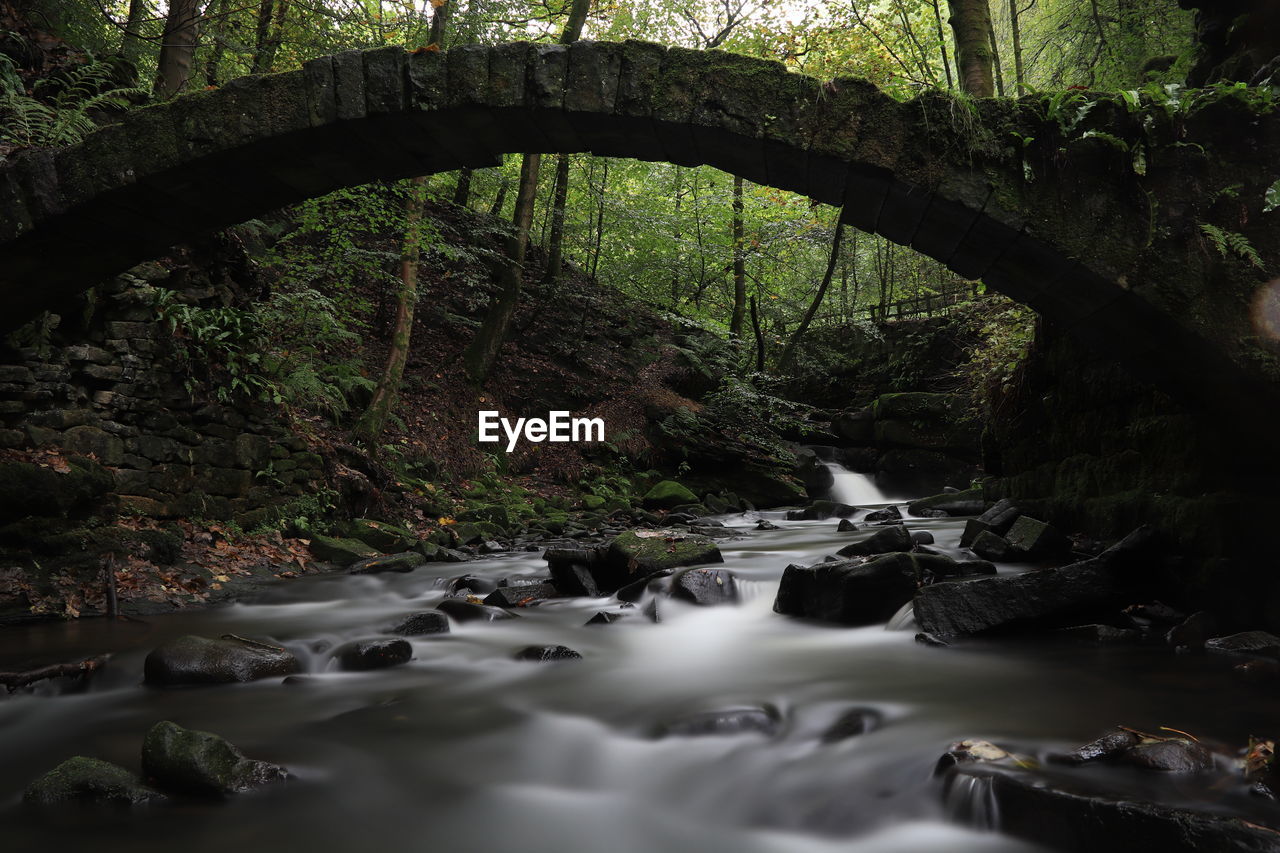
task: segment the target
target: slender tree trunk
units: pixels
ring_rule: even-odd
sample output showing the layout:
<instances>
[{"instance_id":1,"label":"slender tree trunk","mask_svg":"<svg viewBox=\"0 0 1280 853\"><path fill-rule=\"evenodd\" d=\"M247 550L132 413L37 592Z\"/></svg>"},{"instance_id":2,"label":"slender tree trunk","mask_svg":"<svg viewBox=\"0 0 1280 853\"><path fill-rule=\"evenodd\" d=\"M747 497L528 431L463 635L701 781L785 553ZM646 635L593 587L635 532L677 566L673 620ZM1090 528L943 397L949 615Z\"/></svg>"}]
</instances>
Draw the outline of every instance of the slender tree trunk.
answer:
<instances>
[{"instance_id":1,"label":"slender tree trunk","mask_svg":"<svg viewBox=\"0 0 1280 853\"><path fill-rule=\"evenodd\" d=\"M932 0L932 6L935 13L935 21L937 30L938 44L949 90L955 89L955 85L946 43L946 39L940 7L940 0ZM1010 0L1011 3L1017 0Z\"/></svg>"},{"instance_id":2,"label":"slender tree trunk","mask_svg":"<svg viewBox=\"0 0 1280 853\"><path fill-rule=\"evenodd\" d=\"M142 55L142 40L140 34L144 22L151 14L151 8L147 0L130 0L127 18L124 28L121 46L121 52L125 58L136 65Z\"/></svg>"},{"instance_id":3,"label":"slender tree trunk","mask_svg":"<svg viewBox=\"0 0 1280 853\"><path fill-rule=\"evenodd\" d=\"M190 78L192 61L198 37L199 10L197 0L171 0L163 34L154 92L156 98L167 99L181 92L187 85Z\"/></svg>"},{"instance_id":4,"label":"slender tree trunk","mask_svg":"<svg viewBox=\"0 0 1280 853\"><path fill-rule=\"evenodd\" d=\"M213 0L206 15L206 19L210 25L209 35L213 43L204 67L205 85L215 87L220 85L220 67L226 51L226 37L229 0Z\"/></svg>"},{"instance_id":5,"label":"slender tree trunk","mask_svg":"<svg viewBox=\"0 0 1280 853\"><path fill-rule=\"evenodd\" d=\"M509 179L505 175L500 178L499 187L493 203L490 208L490 215L495 216L500 216L504 206L510 183Z\"/></svg>"},{"instance_id":6,"label":"slender tree trunk","mask_svg":"<svg viewBox=\"0 0 1280 853\"><path fill-rule=\"evenodd\" d=\"M1005 97L1005 90L1001 59L999 53L997 41L993 23L989 17L988 23L989 27L989 42L992 55L995 79L996 91L999 96Z\"/></svg>"},{"instance_id":7,"label":"slender tree trunk","mask_svg":"<svg viewBox=\"0 0 1280 853\"><path fill-rule=\"evenodd\" d=\"M506 258L499 262L495 277L500 288L498 296L491 305L481 326L463 356L464 368L472 381L478 385L485 380L492 369L511 324L523 286L523 266L536 195L540 158L539 154L526 154L523 159L514 215L515 234L506 240Z\"/></svg>"},{"instance_id":8,"label":"slender tree trunk","mask_svg":"<svg viewBox=\"0 0 1280 853\"><path fill-rule=\"evenodd\" d=\"M765 340L759 319L756 296L752 295L749 301L750 316L756 344L755 361L755 371L763 373L765 366Z\"/></svg>"},{"instance_id":9,"label":"slender tree trunk","mask_svg":"<svg viewBox=\"0 0 1280 853\"><path fill-rule=\"evenodd\" d=\"M545 280L551 284L557 283L560 278L563 261L563 248L569 177L569 155L562 153L557 155L551 226L548 251L548 259Z\"/></svg>"},{"instance_id":10,"label":"slender tree trunk","mask_svg":"<svg viewBox=\"0 0 1280 853\"><path fill-rule=\"evenodd\" d=\"M461 168L458 173L458 177L453 196L452 203L460 207L466 207L469 202L473 170L469 168Z\"/></svg>"},{"instance_id":11,"label":"slender tree trunk","mask_svg":"<svg viewBox=\"0 0 1280 853\"><path fill-rule=\"evenodd\" d=\"M819 309L832 280L840 258L844 225L841 219L837 218L828 264L823 278L802 320L785 346L776 366L778 373L787 370L793 362L797 347ZM842 208L840 215L844 214Z\"/></svg>"},{"instance_id":12,"label":"slender tree trunk","mask_svg":"<svg viewBox=\"0 0 1280 853\"><path fill-rule=\"evenodd\" d=\"M289 10L289 0L262 0L256 28L254 58L251 69L254 74L268 73L272 70L276 53L283 39L283 26Z\"/></svg>"},{"instance_id":13,"label":"slender tree trunk","mask_svg":"<svg viewBox=\"0 0 1280 853\"><path fill-rule=\"evenodd\" d=\"M730 325L730 337L736 339L741 336L746 310L745 249L744 245L745 233L743 218L744 211L743 192L743 178L735 176L733 183L732 219L734 300Z\"/></svg>"},{"instance_id":14,"label":"slender tree trunk","mask_svg":"<svg viewBox=\"0 0 1280 853\"><path fill-rule=\"evenodd\" d=\"M951 13L950 22L953 31L961 90L975 97L990 97L994 95L993 62L990 40L990 15L988 0L948 0Z\"/></svg>"},{"instance_id":15,"label":"slender tree trunk","mask_svg":"<svg viewBox=\"0 0 1280 853\"><path fill-rule=\"evenodd\" d=\"M609 166L609 161L605 159L602 166L601 182L599 189L599 204L595 232L595 241L590 274L593 279L597 276L599 262L602 250L604 226L605 204Z\"/></svg>"},{"instance_id":16,"label":"slender tree trunk","mask_svg":"<svg viewBox=\"0 0 1280 853\"><path fill-rule=\"evenodd\" d=\"M406 230L401 252L399 285L397 295L396 315L386 362L371 400L355 428L356 436L370 443L379 436L394 405L401 385L409 351L418 292L417 276L422 237L422 221L428 179L424 176L412 179L409 196L406 202Z\"/></svg>"},{"instance_id":17,"label":"slender tree trunk","mask_svg":"<svg viewBox=\"0 0 1280 853\"><path fill-rule=\"evenodd\" d=\"M1022 88L1025 82L1020 29L1017 5L1017 0L1009 0L1009 11L1012 36L1012 43L1014 58L1015 82L1015 97L1022 94Z\"/></svg>"},{"instance_id":18,"label":"slender tree trunk","mask_svg":"<svg viewBox=\"0 0 1280 853\"><path fill-rule=\"evenodd\" d=\"M436 6L433 13L431 26L428 38L428 45L434 45L438 48L443 48L443 42L447 27L452 11L452 0L444 0L440 5Z\"/></svg>"}]
</instances>

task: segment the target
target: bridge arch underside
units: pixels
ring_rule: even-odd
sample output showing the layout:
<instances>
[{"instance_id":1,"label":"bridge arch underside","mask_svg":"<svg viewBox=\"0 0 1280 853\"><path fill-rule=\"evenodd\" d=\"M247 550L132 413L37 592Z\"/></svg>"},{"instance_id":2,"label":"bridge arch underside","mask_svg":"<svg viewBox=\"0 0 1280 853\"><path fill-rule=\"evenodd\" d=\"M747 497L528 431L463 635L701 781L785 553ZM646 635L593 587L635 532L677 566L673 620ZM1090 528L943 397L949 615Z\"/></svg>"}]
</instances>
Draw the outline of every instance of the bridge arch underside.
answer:
<instances>
[{"instance_id":1,"label":"bridge arch underside","mask_svg":"<svg viewBox=\"0 0 1280 853\"><path fill-rule=\"evenodd\" d=\"M387 51L364 53L364 102L344 107L342 86L324 78L341 76L345 54L288 74L243 79L220 89L136 112L70 150L29 153L0 173L0 208L18 212L13 221L0 223L0 292L4 293L7 326L13 327L109 276L192 238L250 219L291 203L370 181L497 165L505 152L592 152L598 155L713 167L843 208L847 223L912 247L967 278L980 279L1189 402L1213 407L1235 393L1229 361L1213 346L1121 285L1093 271L1020 224L1016 213L997 209L989 177L978 169L934 168L929 164L890 168L899 152L887 150L892 134L877 142L874 128L864 128L850 156L841 156L802 133L799 142L764 132L728 109L678 120L624 113L621 94L606 109L573 108L568 95L550 107L514 98L515 105L484 103L490 96L472 96L475 102L425 108L403 92L381 104L375 96L369 58ZM536 91L537 76L530 74L528 90ZM316 90L329 93L317 104Z\"/></svg>"}]
</instances>

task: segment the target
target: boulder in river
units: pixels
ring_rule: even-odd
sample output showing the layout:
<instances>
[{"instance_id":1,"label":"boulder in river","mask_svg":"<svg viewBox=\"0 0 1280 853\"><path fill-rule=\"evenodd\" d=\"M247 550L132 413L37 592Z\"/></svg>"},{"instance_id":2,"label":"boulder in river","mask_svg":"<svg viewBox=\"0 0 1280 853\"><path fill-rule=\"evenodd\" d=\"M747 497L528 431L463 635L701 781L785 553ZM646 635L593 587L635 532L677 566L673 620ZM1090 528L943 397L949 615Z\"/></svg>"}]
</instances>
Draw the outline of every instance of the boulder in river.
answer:
<instances>
[{"instance_id":1,"label":"boulder in river","mask_svg":"<svg viewBox=\"0 0 1280 853\"><path fill-rule=\"evenodd\" d=\"M847 519L841 519L837 526L837 532L855 532L860 529L858 524L846 518Z\"/></svg>"},{"instance_id":2,"label":"boulder in river","mask_svg":"<svg viewBox=\"0 0 1280 853\"><path fill-rule=\"evenodd\" d=\"M402 636L410 637L444 633L448 633L450 629L448 617L439 611L427 611L414 614L407 617L390 630L390 632Z\"/></svg>"},{"instance_id":3,"label":"boulder in river","mask_svg":"<svg viewBox=\"0 0 1280 853\"><path fill-rule=\"evenodd\" d=\"M777 709L770 705L729 708L697 713L676 719L661 726L658 732L660 736L684 736L733 735L747 733L756 733L772 736L780 730L782 719Z\"/></svg>"},{"instance_id":4,"label":"boulder in river","mask_svg":"<svg viewBox=\"0 0 1280 853\"><path fill-rule=\"evenodd\" d=\"M185 635L166 642L149 653L144 662L144 679L147 684L158 686L171 686L244 682L270 677L289 675L301 671L301 665L295 656L284 648L228 635L220 640L191 635Z\"/></svg>"},{"instance_id":5,"label":"boulder in river","mask_svg":"<svg viewBox=\"0 0 1280 853\"><path fill-rule=\"evenodd\" d=\"M731 572L721 569L695 569L682 570L673 576L669 590L669 596L701 606L713 606L723 604L736 604L740 598L735 577Z\"/></svg>"},{"instance_id":6,"label":"boulder in river","mask_svg":"<svg viewBox=\"0 0 1280 853\"><path fill-rule=\"evenodd\" d=\"M907 507L909 515L920 517L934 517L924 515L925 510L945 512L948 516L977 516L983 513L987 507L982 488L978 487L961 492L940 494L913 501Z\"/></svg>"},{"instance_id":7,"label":"boulder in river","mask_svg":"<svg viewBox=\"0 0 1280 853\"><path fill-rule=\"evenodd\" d=\"M544 557L548 562L552 580L556 587L566 595L595 597L600 595L601 591L595 579L594 568L602 562L603 552L600 548L548 548L544 553Z\"/></svg>"},{"instance_id":8,"label":"boulder in river","mask_svg":"<svg viewBox=\"0 0 1280 853\"><path fill-rule=\"evenodd\" d=\"M520 617L503 608L484 605L458 598L448 598L437 605L437 609L458 622L487 621L498 621Z\"/></svg>"},{"instance_id":9,"label":"boulder in river","mask_svg":"<svg viewBox=\"0 0 1280 853\"><path fill-rule=\"evenodd\" d=\"M542 601L560 596L559 591L553 583L545 581L526 583L507 586L500 586L483 599L484 605L510 608L535 606Z\"/></svg>"},{"instance_id":10,"label":"boulder in river","mask_svg":"<svg viewBox=\"0 0 1280 853\"><path fill-rule=\"evenodd\" d=\"M601 560L595 567L595 578L602 592L612 592L627 583L657 572L706 563L723 563L723 558L717 545L708 537L668 529L628 531L618 536L610 543Z\"/></svg>"},{"instance_id":11,"label":"boulder in river","mask_svg":"<svg viewBox=\"0 0 1280 853\"><path fill-rule=\"evenodd\" d=\"M338 647L333 655L342 670L349 671L366 671L385 668L406 663L412 658L412 647L409 642L403 639L369 639L350 642Z\"/></svg>"},{"instance_id":12,"label":"boulder in river","mask_svg":"<svg viewBox=\"0 0 1280 853\"><path fill-rule=\"evenodd\" d=\"M892 521L900 521L902 517L901 513L897 506L890 506L888 507L870 512L864 517L863 521L867 523L876 523Z\"/></svg>"},{"instance_id":13,"label":"boulder in river","mask_svg":"<svg viewBox=\"0 0 1280 853\"><path fill-rule=\"evenodd\" d=\"M824 732L821 737L823 743L833 743L870 732L881 724L883 718L880 712L873 709L861 707L854 707L843 712Z\"/></svg>"},{"instance_id":14,"label":"boulder in river","mask_svg":"<svg viewBox=\"0 0 1280 853\"><path fill-rule=\"evenodd\" d=\"M1280 638L1266 631L1254 630L1209 639L1203 644L1207 650L1220 653L1250 654L1273 658L1280 658Z\"/></svg>"},{"instance_id":15,"label":"boulder in river","mask_svg":"<svg viewBox=\"0 0 1280 853\"><path fill-rule=\"evenodd\" d=\"M240 750L218 735L184 728L170 721L163 721L154 725L145 736L142 748L142 766L145 774L156 781L160 787L193 794L216 796L241 792L286 779L289 775L285 768L271 763L246 758Z\"/></svg>"},{"instance_id":16,"label":"boulder in river","mask_svg":"<svg viewBox=\"0 0 1280 853\"><path fill-rule=\"evenodd\" d=\"M165 800L163 794L149 787L134 773L113 763L89 757L75 756L63 762L30 784L22 795L25 802L43 805L50 805L69 802L101 803L122 806L132 806Z\"/></svg>"},{"instance_id":17,"label":"boulder in river","mask_svg":"<svg viewBox=\"0 0 1280 853\"><path fill-rule=\"evenodd\" d=\"M916 563L909 554L893 554L870 560L855 559L821 563L811 566L788 565L784 571L774 605L774 611L784 615L806 617L856 626L886 622L905 604L910 601L917 588L917 574Z\"/></svg>"},{"instance_id":18,"label":"boulder in river","mask_svg":"<svg viewBox=\"0 0 1280 853\"><path fill-rule=\"evenodd\" d=\"M1127 763L1139 768L1174 773L1197 773L1213 768L1213 755L1199 743L1188 739L1176 738L1140 743L1123 752L1122 757Z\"/></svg>"},{"instance_id":19,"label":"boulder in river","mask_svg":"<svg viewBox=\"0 0 1280 853\"><path fill-rule=\"evenodd\" d=\"M1052 754L1049 758L1055 762L1076 765L1092 762L1113 759L1141 742L1141 737L1136 733L1127 729L1114 729L1093 741L1069 752Z\"/></svg>"},{"instance_id":20,"label":"boulder in river","mask_svg":"<svg viewBox=\"0 0 1280 853\"><path fill-rule=\"evenodd\" d=\"M777 530L781 529L775 524L766 519L762 519L757 522L755 529L761 531Z\"/></svg>"},{"instance_id":21,"label":"boulder in river","mask_svg":"<svg viewBox=\"0 0 1280 853\"><path fill-rule=\"evenodd\" d=\"M893 525L878 531L868 538L841 548L837 553L842 557L866 556L896 552L904 552L912 550L915 544L911 534L904 525Z\"/></svg>"},{"instance_id":22,"label":"boulder in river","mask_svg":"<svg viewBox=\"0 0 1280 853\"><path fill-rule=\"evenodd\" d=\"M998 815L998 828L1004 833L1058 850L1097 853L1131 853L1140 849L1168 853L1203 853L1207 851L1275 851L1280 844L1280 832L1239 817L1137 798L1101 788L1095 779L1048 777L1039 772L1000 764L968 763L955 767L948 780L948 797L957 808L963 804L953 801L959 792L971 797L975 786L981 786L984 801L992 811L982 816L986 820Z\"/></svg>"},{"instance_id":23,"label":"boulder in river","mask_svg":"<svg viewBox=\"0 0 1280 853\"><path fill-rule=\"evenodd\" d=\"M1004 562L1020 560L1024 555L1015 548L1003 537L991 531L982 531L976 538L969 547L978 556L987 560Z\"/></svg>"},{"instance_id":24,"label":"boulder in river","mask_svg":"<svg viewBox=\"0 0 1280 853\"><path fill-rule=\"evenodd\" d=\"M514 656L517 661L550 662L572 660L579 660L583 657L579 652L562 645L549 645L541 646L531 645L520 650Z\"/></svg>"},{"instance_id":25,"label":"boulder in river","mask_svg":"<svg viewBox=\"0 0 1280 853\"><path fill-rule=\"evenodd\" d=\"M825 520L833 517L840 518L846 518L852 516L858 512L858 507L829 500L815 500L808 506L802 509L788 511L787 516L788 520Z\"/></svg>"},{"instance_id":26,"label":"boulder in river","mask_svg":"<svg viewBox=\"0 0 1280 853\"><path fill-rule=\"evenodd\" d=\"M327 536L315 533L308 534L310 552L317 560L334 564L340 567L346 567L365 559L378 556L380 552L358 540Z\"/></svg>"},{"instance_id":27,"label":"boulder in river","mask_svg":"<svg viewBox=\"0 0 1280 853\"><path fill-rule=\"evenodd\" d=\"M1002 536L1007 532L1021 514L1021 510L1008 499L1001 499L977 517L969 520L966 524L960 543L961 547L971 547L982 532L989 532Z\"/></svg>"},{"instance_id":28,"label":"boulder in river","mask_svg":"<svg viewBox=\"0 0 1280 853\"><path fill-rule=\"evenodd\" d=\"M1011 547L1032 560L1046 559L1070 553L1071 543L1068 537L1051 525L1023 514L1012 524L1005 537Z\"/></svg>"},{"instance_id":29,"label":"boulder in river","mask_svg":"<svg viewBox=\"0 0 1280 853\"><path fill-rule=\"evenodd\" d=\"M975 634L997 628L1036 627L1066 627L1056 619L1069 619L1068 624L1081 622L1080 615L1109 613L1116 603L1117 589L1110 574L1100 561L1090 560L1064 567L1043 569L1010 576L993 576L935 584L922 588L915 597L915 615L921 630L941 637Z\"/></svg>"}]
</instances>

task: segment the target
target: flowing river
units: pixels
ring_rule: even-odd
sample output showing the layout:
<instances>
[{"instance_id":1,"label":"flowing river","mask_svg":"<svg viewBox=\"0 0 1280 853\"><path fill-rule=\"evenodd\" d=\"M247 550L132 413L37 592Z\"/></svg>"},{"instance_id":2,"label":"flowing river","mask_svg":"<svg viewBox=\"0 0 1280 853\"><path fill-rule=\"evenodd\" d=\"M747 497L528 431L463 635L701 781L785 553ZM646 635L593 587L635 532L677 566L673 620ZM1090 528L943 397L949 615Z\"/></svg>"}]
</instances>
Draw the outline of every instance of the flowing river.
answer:
<instances>
[{"instance_id":1,"label":"flowing river","mask_svg":"<svg viewBox=\"0 0 1280 853\"><path fill-rule=\"evenodd\" d=\"M6 629L1 663L37 656L55 660L112 650L116 655L85 692L20 694L0 702L0 826L6 849L68 849L77 844L96 851L383 850L752 853L756 851L1013 851L1035 847L951 819L960 810L990 825L980 791L945 794L932 766L953 740L978 737L1028 749L1070 747L1120 723L1150 729L1164 724L1235 744L1280 720L1275 701L1228 702L1230 659L1181 657L1161 648L1088 646L1013 639L931 648L914 642L914 629L844 628L783 618L770 609L782 571L789 562L814 563L860 534L836 533L836 521L786 521L784 512L720 517L743 536L721 543L726 567L737 575L744 598L740 605L702 609L662 599L658 625L640 616L601 626L583 625L597 611L618 609L613 599L565 599L521 610L519 620L453 625L451 634L413 638L415 658L405 666L365 673L338 673L318 647L376 634L408 614L431 608L443 598L442 579L466 572L495 579L545 574L545 563L535 552L504 555L460 565L434 564L403 575L313 577L286 583L252 603L149 619L147 624L93 620ZM20 806L21 789L31 780L73 754L97 756L136 770L141 736L159 719L221 734L252 756L287 765L297 779L222 802L189 803L122 813L75 809L33 813ZM232 686L158 691L141 686L143 658L159 641L183 633L246 635L285 644L309 664L310 678L287 686L277 679ZM659 738L660 724L692 713L766 702L784 715L781 733ZM875 709L882 723L870 732L829 744L820 735L851 707ZM512 653L528 644L563 644L581 652L585 660L546 664L513 661ZM956 555L963 520L911 519L910 528L931 531L942 551ZM782 529L756 532L756 517L768 517Z\"/></svg>"}]
</instances>

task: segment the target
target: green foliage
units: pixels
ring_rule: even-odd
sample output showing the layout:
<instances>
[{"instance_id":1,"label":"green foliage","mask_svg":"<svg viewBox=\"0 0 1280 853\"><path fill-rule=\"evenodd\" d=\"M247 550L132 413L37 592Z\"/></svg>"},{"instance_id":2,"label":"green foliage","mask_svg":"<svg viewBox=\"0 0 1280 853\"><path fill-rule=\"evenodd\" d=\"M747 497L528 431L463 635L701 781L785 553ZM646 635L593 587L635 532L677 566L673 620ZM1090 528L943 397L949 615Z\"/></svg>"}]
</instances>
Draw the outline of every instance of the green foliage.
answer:
<instances>
[{"instance_id":1,"label":"green foliage","mask_svg":"<svg viewBox=\"0 0 1280 853\"><path fill-rule=\"evenodd\" d=\"M0 53L0 151L39 147L61 147L77 143L99 127L99 120L103 115L128 109L133 102L144 100L148 93L132 85L119 85L120 77L131 75L131 68L122 69L121 62L91 59L82 65L72 66L37 82L31 94L26 94L12 61Z\"/></svg>"},{"instance_id":2,"label":"green foliage","mask_svg":"<svg viewBox=\"0 0 1280 853\"><path fill-rule=\"evenodd\" d=\"M1280 180L1278 180L1270 185L1265 192L1263 212L1268 213L1272 212L1280 207Z\"/></svg>"},{"instance_id":3,"label":"green foliage","mask_svg":"<svg viewBox=\"0 0 1280 853\"><path fill-rule=\"evenodd\" d=\"M972 407L978 416L987 416L999 410L1002 404L1017 390L1018 380L1035 338L1035 313L1029 309L1010 301L1001 299L996 309L988 312L979 332L979 344L973 348L970 360L960 367L961 378L970 398Z\"/></svg>"},{"instance_id":4,"label":"green foliage","mask_svg":"<svg viewBox=\"0 0 1280 853\"><path fill-rule=\"evenodd\" d=\"M1256 250L1244 235L1234 232L1225 230L1210 224L1200 224L1200 231L1206 235L1214 249L1224 258L1228 259L1234 257L1244 261L1260 270L1265 271L1265 265Z\"/></svg>"}]
</instances>

